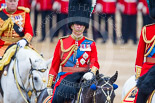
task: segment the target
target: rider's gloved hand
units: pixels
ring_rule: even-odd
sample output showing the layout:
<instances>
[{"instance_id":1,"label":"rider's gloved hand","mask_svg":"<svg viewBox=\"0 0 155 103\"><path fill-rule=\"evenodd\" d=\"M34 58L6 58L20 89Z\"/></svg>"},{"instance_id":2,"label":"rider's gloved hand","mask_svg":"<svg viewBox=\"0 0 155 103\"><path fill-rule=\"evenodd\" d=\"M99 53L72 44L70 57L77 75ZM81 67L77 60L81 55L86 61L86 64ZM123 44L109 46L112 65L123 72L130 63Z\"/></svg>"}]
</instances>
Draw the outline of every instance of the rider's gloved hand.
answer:
<instances>
[{"instance_id":1,"label":"rider's gloved hand","mask_svg":"<svg viewBox=\"0 0 155 103\"><path fill-rule=\"evenodd\" d=\"M88 72L83 75L83 79L87 80L91 80L93 78L94 74L95 73L89 72Z\"/></svg>"},{"instance_id":2,"label":"rider's gloved hand","mask_svg":"<svg viewBox=\"0 0 155 103\"><path fill-rule=\"evenodd\" d=\"M97 70L98 72L98 68L94 66L91 68L91 71L84 74L83 79L90 80L92 79L94 75L96 75Z\"/></svg>"},{"instance_id":3,"label":"rider's gloved hand","mask_svg":"<svg viewBox=\"0 0 155 103\"><path fill-rule=\"evenodd\" d=\"M53 93L53 89L49 87L47 87L47 91L48 95L52 95Z\"/></svg>"},{"instance_id":4,"label":"rider's gloved hand","mask_svg":"<svg viewBox=\"0 0 155 103\"><path fill-rule=\"evenodd\" d=\"M17 43L17 44L20 48L24 48L28 42L27 43L26 39L21 39L23 40L19 40Z\"/></svg>"}]
</instances>

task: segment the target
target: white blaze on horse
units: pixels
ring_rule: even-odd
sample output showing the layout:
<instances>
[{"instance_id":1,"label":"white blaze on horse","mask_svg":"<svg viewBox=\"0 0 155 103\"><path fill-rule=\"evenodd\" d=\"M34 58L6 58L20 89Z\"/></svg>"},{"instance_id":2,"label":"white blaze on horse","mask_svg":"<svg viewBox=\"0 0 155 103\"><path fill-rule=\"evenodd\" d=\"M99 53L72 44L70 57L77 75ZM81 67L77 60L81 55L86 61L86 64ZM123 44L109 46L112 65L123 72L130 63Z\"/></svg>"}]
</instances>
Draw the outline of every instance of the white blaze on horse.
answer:
<instances>
[{"instance_id":1,"label":"white blaze on horse","mask_svg":"<svg viewBox=\"0 0 155 103\"><path fill-rule=\"evenodd\" d=\"M47 83L48 73L48 64L51 63L51 59L50 59L47 61L46 61L34 50L28 47L23 48L25 49L22 48L17 51L16 55L14 60L11 60L8 70L8 72L7 76L2 75L1 82L2 89L3 91L3 95L0 99L0 103L28 103L35 103L36 101L37 96L40 94L41 90L42 90L46 87Z\"/></svg>"},{"instance_id":2,"label":"white blaze on horse","mask_svg":"<svg viewBox=\"0 0 155 103\"><path fill-rule=\"evenodd\" d=\"M135 87L137 83L136 78L135 80L135 75L134 75L130 77L125 83L123 87L122 96L122 100L124 100L126 96L129 92L130 90L131 92L131 89ZM151 99L149 103L155 103L155 95L153 95L152 97L152 101ZM124 103L128 103L126 102L121 102Z\"/></svg>"}]
</instances>

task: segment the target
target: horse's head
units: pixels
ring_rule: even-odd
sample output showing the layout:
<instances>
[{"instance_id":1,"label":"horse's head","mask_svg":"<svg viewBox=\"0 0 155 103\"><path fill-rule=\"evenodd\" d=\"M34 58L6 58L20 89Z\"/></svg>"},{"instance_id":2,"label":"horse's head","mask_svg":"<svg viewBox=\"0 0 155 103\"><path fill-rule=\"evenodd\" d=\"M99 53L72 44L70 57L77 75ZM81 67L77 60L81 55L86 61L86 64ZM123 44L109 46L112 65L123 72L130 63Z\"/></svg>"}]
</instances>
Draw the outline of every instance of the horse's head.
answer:
<instances>
[{"instance_id":1,"label":"horse's head","mask_svg":"<svg viewBox=\"0 0 155 103\"><path fill-rule=\"evenodd\" d=\"M48 68L48 64L51 63L51 59L50 59L47 61L46 61L42 59L37 59L39 60L35 60L33 63L30 59L31 64L31 68L29 73L30 75L30 79L32 82L31 83L31 87L35 90L37 91L35 92L41 92L41 90L42 90L47 86L48 72L49 72Z\"/></svg>"},{"instance_id":2,"label":"horse's head","mask_svg":"<svg viewBox=\"0 0 155 103\"><path fill-rule=\"evenodd\" d=\"M118 72L117 72L111 77L104 77L104 76L99 78L97 85L96 90L94 95L96 95L94 98L94 100L96 96L96 99L97 103L113 103L113 102L115 95L113 85L113 83L117 80Z\"/></svg>"},{"instance_id":3,"label":"horse's head","mask_svg":"<svg viewBox=\"0 0 155 103\"><path fill-rule=\"evenodd\" d=\"M17 55L16 59L17 58L19 73L21 75L21 79L23 82L24 83L25 81L26 86L24 87L28 90L26 91L30 91L32 92L28 94L30 94L35 95L31 97L33 98L34 97L36 98L40 93L46 86L47 84L48 75L49 69L48 71L48 66L51 62L52 59L50 59L46 61L42 58L43 57L38 54L38 53L31 49L21 49L17 54ZM19 70L23 69L22 70L22 71ZM34 99L30 99L33 100L34 100ZM31 102L33 102L32 100Z\"/></svg>"}]
</instances>

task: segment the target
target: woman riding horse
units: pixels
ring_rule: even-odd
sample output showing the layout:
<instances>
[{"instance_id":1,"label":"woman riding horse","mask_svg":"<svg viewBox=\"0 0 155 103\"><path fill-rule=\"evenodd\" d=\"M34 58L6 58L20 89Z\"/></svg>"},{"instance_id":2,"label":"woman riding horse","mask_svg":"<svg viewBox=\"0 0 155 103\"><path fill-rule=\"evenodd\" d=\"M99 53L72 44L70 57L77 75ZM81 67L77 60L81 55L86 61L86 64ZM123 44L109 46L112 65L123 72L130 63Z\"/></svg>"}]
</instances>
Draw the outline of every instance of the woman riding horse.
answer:
<instances>
[{"instance_id":1,"label":"woman riding horse","mask_svg":"<svg viewBox=\"0 0 155 103\"><path fill-rule=\"evenodd\" d=\"M143 27L140 38L138 47L137 52L136 65L135 63L136 67L136 79L137 79L142 76L146 74L150 69L152 67L155 65L155 46L154 48L155 44L155 33L154 28L155 30L155 24L149 24L151 25L147 25ZM135 99L134 103L143 103L147 102L145 101L147 96L146 95L145 93L144 95L145 88L141 89L143 90L139 89L140 86L138 81L138 87L139 91L137 95L136 96L137 100ZM147 0L148 2L149 9L150 15L154 20L155 18L155 0ZM146 62L144 62L144 57L146 57Z\"/></svg>"},{"instance_id":2,"label":"woman riding horse","mask_svg":"<svg viewBox=\"0 0 155 103\"><path fill-rule=\"evenodd\" d=\"M55 49L54 56L49 73L49 78L47 86L49 88L47 89L48 93L52 95L52 91L51 86L53 85L54 81L56 82L54 86L52 101L52 103L56 103L56 96L60 95L61 93L64 97L66 96L62 94L64 93L57 92L57 88L59 87L61 81L67 76L71 75L72 73L79 72L85 72L85 75L84 73L78 74L79 75L73 78L70 78L72 82L77 82L83 75L83 78L87 80L91 80L98 70L99 69L99 65L98 60L96 46L94 41L83 36L83 32L89 27L90 16L92 11L92 6L94 6L96 2L92 2L91 0L70 0L69 3L69 10L68 25L71 30L72 30L72 34L69 36L64 37L60 38ZM60 66L62 70L62 72L58 74L59 68ZM57 75L57 79L56 81L56 77Z\"/></svg>"}]
</instances>

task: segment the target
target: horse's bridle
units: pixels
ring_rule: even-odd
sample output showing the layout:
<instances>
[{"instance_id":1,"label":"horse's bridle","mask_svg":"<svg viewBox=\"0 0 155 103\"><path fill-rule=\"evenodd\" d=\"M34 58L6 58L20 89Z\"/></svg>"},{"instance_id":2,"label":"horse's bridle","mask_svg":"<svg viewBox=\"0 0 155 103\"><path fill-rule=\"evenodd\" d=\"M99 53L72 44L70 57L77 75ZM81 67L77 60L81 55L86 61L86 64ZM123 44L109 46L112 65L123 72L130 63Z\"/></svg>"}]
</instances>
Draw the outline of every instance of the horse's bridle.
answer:
<instances>
[{"instance_id":1,"label":"horse's bridle","mask_svg":"<svg viewBox=\"0 0 155 103\"><path fill-rule=\"evenodd\" d=\"M22 84L22 86L20 85L17 79L16 66L15 67L16 60L17 62L17 69L19 73L18 62L16 59L14 59L14 63L13 72L14 77L16 81L16 85L17 85L19 91L26 103L31 103L31 96L33 92L35 93L36 97L37 98L37 93L43 91L43 89L39 90L36 90L35 85L34 87L33 73L31 72L35 71L44 72L48 69L34 69L31 64L31 68L29 72L29 81L28 79L29 83L30 86L30 79L32 76L32 90L26 90L26 88L25 88L21 78L21 75L18 73L19 76ZM25 91L27 99L25 98L21 90ZM36 98L36 102L37 100Z\"/></svg>"},{"instance_id":2,"label":"horse's bridle","mask_svg":"<svg viewBox=\"0 0 155 103\"><path fill-rule=\"evenodd\" d=\"M106 80L104 79L108 77L103 77L100 79L104 80L105 83L103 85L99 86L96 87L99 88L100 88L105 96L106 96L106 100L105 103L110 103L111 101L111 96L113 92L112 93L113 89L113 84L112 86L109 82L109 80ZM94 103L96 103L95 94L96 96L96 91L95 91L93 97L94 99ZM108 88L103 86L107 85L111 87ZM104 91L107 90L107 93ZM110 91L111 91L111 92L110 93Z\"/></svg>"}]
</instances>

